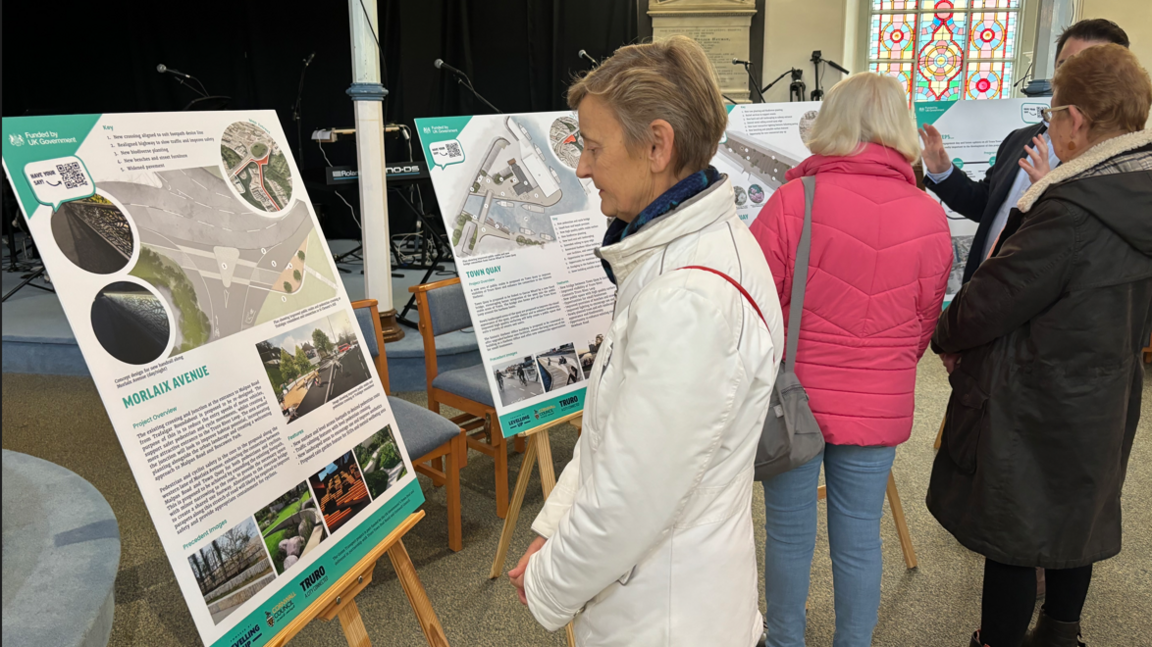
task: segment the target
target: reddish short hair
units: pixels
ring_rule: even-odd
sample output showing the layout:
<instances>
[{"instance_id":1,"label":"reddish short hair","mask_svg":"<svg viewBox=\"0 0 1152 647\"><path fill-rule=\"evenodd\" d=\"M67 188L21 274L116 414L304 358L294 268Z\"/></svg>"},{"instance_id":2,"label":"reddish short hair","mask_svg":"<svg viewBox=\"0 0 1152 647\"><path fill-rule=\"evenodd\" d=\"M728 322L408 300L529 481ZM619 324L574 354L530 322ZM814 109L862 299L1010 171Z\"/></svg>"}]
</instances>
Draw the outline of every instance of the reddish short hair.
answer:
<instances>
[{"instance_id":1,"label":"reddish short hair","mask_svg":"<svg viewBox=\"0 0 1152 647\"><path fill-rule=\"evenodd\" d=\"M1147 122L1152 102L1152 81L1134 54L1123 46L1109 43L1090 47L1066 61L1057 71L1052 83L1055 93L1063 104L1076 106L1089 120L1092 131L1099 132L1133 132L1142 130Z\"/></svg>"}]
</instances>

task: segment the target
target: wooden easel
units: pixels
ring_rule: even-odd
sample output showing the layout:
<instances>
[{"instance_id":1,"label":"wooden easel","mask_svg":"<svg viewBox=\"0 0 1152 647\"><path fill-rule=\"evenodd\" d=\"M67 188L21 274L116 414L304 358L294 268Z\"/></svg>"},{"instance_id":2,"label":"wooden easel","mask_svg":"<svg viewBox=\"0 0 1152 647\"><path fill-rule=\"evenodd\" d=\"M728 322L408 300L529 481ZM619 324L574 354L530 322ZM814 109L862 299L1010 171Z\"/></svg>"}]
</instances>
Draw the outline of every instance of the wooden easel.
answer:
<instances>
[{"instance_id":1,"label":"wooden easel","mask_svg":"<svg viewBox=\"0 0 1152 647\"><path fill-rule=\"evenodd\" d=\"M379 544L267 643L268 647L282 647L316 617L329 621L338 617L349 647L370 647L371 643L354 598L371 583L376 562L386 553L389 557L430 647L448 647L448 641L401 539L425 514L422 509L409 516Z\"/></svg>"},{"instance_id":2,"label":"wooden easel","mask_svg":"<svg viewBox=\"0 0 1152 647\"><path fill-rule=\"evenodd\" d=\"M541 484L545 500L549 496L556 483L548 429L570 421L579 429L582 416L581 412L559 418L522 434L528 438L526 450L523 457L512 498L509 504L497 550L489 575L490 579L499 578L503 573L507 554L531 476L532 469L538 458ZM574 647L575 641L573 626L570 622L566 628L567 639L570 647Z\"/></svg>"}]
</instances>

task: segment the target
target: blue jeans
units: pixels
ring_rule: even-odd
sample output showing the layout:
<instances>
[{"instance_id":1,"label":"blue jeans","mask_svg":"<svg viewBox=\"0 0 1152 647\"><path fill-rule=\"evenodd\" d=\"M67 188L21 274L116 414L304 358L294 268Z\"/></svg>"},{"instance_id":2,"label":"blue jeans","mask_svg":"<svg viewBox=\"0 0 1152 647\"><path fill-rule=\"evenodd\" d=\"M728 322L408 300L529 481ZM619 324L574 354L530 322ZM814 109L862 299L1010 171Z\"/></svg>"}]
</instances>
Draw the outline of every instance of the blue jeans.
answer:
<instances>
[{"instance_id":1,"label":"blue jeans","mask_svg":"<svg viewBox=\"0 0 1152 647\"><path fill-rule=\"evenodd\" d=\"M822 454L804 465L764 483L767 520L766 562L765 567L766 583L768 647L802 647L805 643L806 609L811 567L817 532L817 492L821 462L824 466L828 506L828 531L833 574L836 623L833 647L866 647L870 645L878 614L881 590L882 560L880 529L888 477L895 455L895 447L866 447L828 444Z\"/></svg>"}]
</instances>

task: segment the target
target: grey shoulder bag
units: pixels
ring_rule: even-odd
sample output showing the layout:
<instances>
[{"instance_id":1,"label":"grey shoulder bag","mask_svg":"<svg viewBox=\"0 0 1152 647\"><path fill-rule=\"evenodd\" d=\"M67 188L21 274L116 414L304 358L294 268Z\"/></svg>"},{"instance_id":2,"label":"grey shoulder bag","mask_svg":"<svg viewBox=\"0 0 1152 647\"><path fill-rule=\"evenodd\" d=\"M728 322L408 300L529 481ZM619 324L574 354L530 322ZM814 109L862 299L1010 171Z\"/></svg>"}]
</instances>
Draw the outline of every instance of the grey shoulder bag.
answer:
<instances>
[{"instance_id":1,"label":"grey shoulder bag","mask_svg":"<svg viewBox=\"0 0 1152 647\"><path fill-rule=\"evenodd\" d=\"M823 435L811 411L807 394L794 371L808 270L811 244L812 212L815 188L815 176L802 177L805 191L805 216L801 237L797 247L789 313L789 326L785 350L786 356L778 371L770 401L770 407L762 430L755 461L755 480L767 480L806 463L820 454L824 447Z\"/></svg>"}]
</instances>

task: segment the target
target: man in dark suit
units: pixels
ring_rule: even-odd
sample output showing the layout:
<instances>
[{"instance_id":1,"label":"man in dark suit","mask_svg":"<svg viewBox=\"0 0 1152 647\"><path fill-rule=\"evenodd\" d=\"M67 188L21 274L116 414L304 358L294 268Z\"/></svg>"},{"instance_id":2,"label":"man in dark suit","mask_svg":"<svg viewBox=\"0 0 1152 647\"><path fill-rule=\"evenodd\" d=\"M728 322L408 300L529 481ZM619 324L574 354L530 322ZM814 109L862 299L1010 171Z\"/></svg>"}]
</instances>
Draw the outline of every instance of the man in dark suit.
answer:
<instances>
[{"instance_id":1,"label":"man in dark suit","mask_svg":"<svg viewBox=\"0 0 1152 647\"><path fill-rule=\"evenodd\" d=\"M996 163L988 170L983 180L975 181L954 167L943 145L941 134L933 125L926 125L919 130L924 146L923 157L926 187L939 196L948 207L979 224L971 246L963 277L964 283L969 280L983 260L988 257L1005 225L1009 213L1026 190L1059 162L1049 144L1044 123L1015 130L1004 140L997 151L996 161L1015 160L1016 164ZM1109 42L1128 47L1130 42L1124 31L1113 22L1101 18L1077 22L1059 36L1056 60L1057 69L1066 60L1088 47Z\"/></svg>"}]
</instances>

